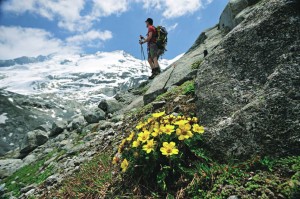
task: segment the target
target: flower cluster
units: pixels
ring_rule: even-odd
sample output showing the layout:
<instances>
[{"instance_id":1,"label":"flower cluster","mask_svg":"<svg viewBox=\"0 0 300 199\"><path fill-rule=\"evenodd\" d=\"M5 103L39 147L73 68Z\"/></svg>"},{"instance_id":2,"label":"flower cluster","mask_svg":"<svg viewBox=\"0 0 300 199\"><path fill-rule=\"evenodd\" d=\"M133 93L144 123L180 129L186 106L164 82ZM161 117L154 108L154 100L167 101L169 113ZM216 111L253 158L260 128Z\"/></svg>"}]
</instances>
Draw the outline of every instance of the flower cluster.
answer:
<instances>
[{"instance_id":1,"label":"flower cluster","mask_svg":"<svg viewBox=\"0 0 300 199\"><path fill-rule=\"evenodd\" d=\"M144 158L151 155L158 159L163 157L168 158L175 156L180 154L180 148L184 147L184 143L190 139L201 136L204 132L204 127L198 124L198 120L195 116L194 118L182 116L166 115L165 112L154 113L153 115L144 122L140 122L127 138L123 139L118 149L118 153L113 159L113 164L121 163L120 166L123 172L126 172L129 167L134 167L135 161L140 158Z\"/></svg>"}]
</instances>

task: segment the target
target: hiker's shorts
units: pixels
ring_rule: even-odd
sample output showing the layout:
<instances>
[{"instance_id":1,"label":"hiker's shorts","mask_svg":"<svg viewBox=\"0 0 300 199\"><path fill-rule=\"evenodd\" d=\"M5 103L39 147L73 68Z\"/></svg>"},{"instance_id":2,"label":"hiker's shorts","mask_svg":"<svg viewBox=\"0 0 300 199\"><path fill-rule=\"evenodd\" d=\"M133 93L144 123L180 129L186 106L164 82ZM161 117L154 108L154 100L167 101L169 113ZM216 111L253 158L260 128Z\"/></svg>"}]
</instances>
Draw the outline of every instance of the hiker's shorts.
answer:
<instances>
[{"instance_id":1,"label":"hiker's shorts","mask_svg":"<svg viewBox=\"0 0 300 199\"><path fill-rule=\"evenodd\" d=\"M148 46L148 58L155 59L153 58L158 58L158 48L156 44L154 43L150 43Z\"/></svg>"}]
</instances>

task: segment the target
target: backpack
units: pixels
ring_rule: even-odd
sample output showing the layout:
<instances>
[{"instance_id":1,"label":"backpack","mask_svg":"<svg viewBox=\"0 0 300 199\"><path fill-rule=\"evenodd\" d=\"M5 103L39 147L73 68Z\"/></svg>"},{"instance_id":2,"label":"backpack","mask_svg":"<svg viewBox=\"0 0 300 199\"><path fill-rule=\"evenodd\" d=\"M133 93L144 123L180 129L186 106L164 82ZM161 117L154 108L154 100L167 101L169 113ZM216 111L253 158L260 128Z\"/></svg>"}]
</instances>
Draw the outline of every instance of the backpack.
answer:
<instances>
[{"instance_id":1,"label":"backpack","mask_svg":"<svg viewBox=\"0 0 300 199\"><path fill-rule=\"evenodd\" d=\"M166 50L167 43L168 39L167 37L168 33L165 27L161 26L157 26L156 29L156 43L158 48L161 52L162 55Z\"/></svg>"}]
</instances>

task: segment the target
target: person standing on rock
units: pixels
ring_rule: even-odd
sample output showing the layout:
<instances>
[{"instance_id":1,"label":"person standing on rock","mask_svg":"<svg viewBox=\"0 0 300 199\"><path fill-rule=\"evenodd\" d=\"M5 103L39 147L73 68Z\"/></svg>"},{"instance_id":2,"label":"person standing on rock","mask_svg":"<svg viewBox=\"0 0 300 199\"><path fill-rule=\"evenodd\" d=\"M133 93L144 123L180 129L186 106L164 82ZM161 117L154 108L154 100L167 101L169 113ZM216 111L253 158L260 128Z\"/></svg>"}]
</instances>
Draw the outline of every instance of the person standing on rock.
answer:
<instances>
[{"instance_id":1,"label":"person standing on rock","mask_svg":"<svg viewBox=\"0 0 300 199\"><path fill-rule=\"evenodd\" d=\"M147 29L148 29L147 38L145 38L142 36L139 37L141 38L140 43L141 45L145 43L149 44L148 45L147 47L148 55L148 61L150 65L152 70L152 74L149 78L149 79L153 79L161 72L160 67L158 61L158 48L156 44L156 37L157 33L156 29L153 25L153 19L149 18L145 21L146 25Z\"/></svg>"}]
</instances>

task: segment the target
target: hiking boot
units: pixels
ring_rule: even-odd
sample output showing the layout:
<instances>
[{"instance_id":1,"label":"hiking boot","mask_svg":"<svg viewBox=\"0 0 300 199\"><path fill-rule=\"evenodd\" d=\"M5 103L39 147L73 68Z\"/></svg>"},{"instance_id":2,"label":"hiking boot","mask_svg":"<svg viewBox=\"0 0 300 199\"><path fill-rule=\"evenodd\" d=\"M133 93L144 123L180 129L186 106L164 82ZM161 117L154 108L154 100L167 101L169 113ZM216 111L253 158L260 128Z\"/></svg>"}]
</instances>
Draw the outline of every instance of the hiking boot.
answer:
<instances>
[{"instance_id":1,"label":"hiking boot","mask_svg":"<svg viewBox=\"0 0 300 199\"><path fill-rule=\"evenodd\" d=\"M159 67L152 69L152 74L149 78L149 79L153 79L158 75L162 72L161 71L160 67Z\"/></svg>"},{"instance_id":2,"label":"hiking boot","mask_svg":"<svg viewBox=\"0 0 300 199\"><path fill-rule=\"evenodd\" d=\"M152 75L147 79L151 80L154 79L155 75L155 69L152 69Z\"/></svg>"},{"instance_id":3,"label":"hiking boot","mask_svg":"<svg viewBox=\"0 0 300 199\"><path fill-rule=\"evenodd\" d=\"M160 75L161 71L161 68L159 67L157 69L157 71Z\"/></svg>"},{"instance_id":4,"label":"hiking boot","mask_svg":"<svg viewBox=\"0 0 300 199\"><path fill-rule=\"evenodd\" d=\"M158 75L156 73L152 73L152 74L149 78L149 79L153 79Z\"/></svg>"}]
</instances>

